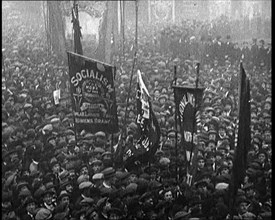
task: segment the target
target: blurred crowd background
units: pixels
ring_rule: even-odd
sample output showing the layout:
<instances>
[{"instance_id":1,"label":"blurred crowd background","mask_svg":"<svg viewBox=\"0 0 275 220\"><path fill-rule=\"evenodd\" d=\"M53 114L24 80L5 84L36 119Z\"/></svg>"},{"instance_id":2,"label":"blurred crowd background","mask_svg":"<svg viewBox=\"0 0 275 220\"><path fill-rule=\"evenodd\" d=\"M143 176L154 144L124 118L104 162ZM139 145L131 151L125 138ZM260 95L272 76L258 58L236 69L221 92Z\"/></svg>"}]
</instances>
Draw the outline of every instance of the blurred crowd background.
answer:
<instances>
[{"instance_id":1,"label":"blurred crowd background","mask_svg":"<svg viewBox=\"0 0 275 220\"><path fill-rule=\"evenodd\" d=\"M224 14L212 20L203 21L199 19L189 20L184 19L172 24L162 25L149 23L140 25L138 31L138 48L136 69L140 69L144 80L152 99L153 108L161 128L161 136L160 145L150 164L138 165L129 171L124 170L125 155L128 149L132 149L137 139L135 87L136 77L134 73L132 88L128 89L134 60L135 26L131 22L125 28L124 55L120 47L112 52L112 62L117 68L115 79L117 109L120 130L111 141L111 135L101 131L94 134L85 131L75 135L70 100L68 76L68 67L66 59L48 48L43 18L37 11L37 19L32 19L37 10L12 8L3 4L2 19L2 219L137 219L229 219L228 190L235 148L235 137L238 121L238 85L241 60L250 80L251 88L251 121L252 141L249 147L247 171L244 183L238 191L233 214L234 219L271 219L272 202L271 197L272 162L271 127L271 74L272 70L271 57L272 46L269 38L246 34L246 25L236 30L239 20L229 20ZM191 186L186 183L186 162L184 158L184 146L178 141L178 155L175 154L175 107L171 85L174 78L174 66L177 67L177 85L195 85L196 75L196 65L200 62L199 85L205 88L196 145L197 171ZM54 104L53 91L57 89L61 89L61 99L58 105ZM124 122L127 96L130 92L130 99L128 108L129 116ZM175 167L177 162L180 172L177 182ZM266 19L267 24L263 28L271 28L270 20ZM84 55L94 57L84 48ZM67 39L68 51L71 41ZM126 134L120 135L125 127ZM115 153L111 155L113 146Z\"/></svg>"}]
</instances>

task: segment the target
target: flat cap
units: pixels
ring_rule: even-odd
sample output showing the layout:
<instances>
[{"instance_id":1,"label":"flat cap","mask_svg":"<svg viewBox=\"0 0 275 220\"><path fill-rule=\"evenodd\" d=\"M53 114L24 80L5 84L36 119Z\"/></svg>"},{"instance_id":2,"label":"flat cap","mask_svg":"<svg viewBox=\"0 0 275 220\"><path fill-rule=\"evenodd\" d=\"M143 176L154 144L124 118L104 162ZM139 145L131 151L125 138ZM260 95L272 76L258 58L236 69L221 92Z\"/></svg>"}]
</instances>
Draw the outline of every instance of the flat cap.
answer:
<instances>
[{"instance_id":1,"label":"flat cap","mask_svg":"<svg viewBox=\"0 0 275 220\"><path fill-rule=\"evenodd\" d=\"M105 138L106 136L106 134L102 131L100 131L96 133L95 134L96 137L101 137Z\"/></svg>"},{"instance_id":2,"label":"flat cap","mask_svg":"<svg viewBox=\"0 0 275 220\"><path fill-rule=\"evenodd\" d=\"M92 176L92 180L100 180L104 179L104 177L103 173L97 173Z\"/></svg>"},{"instance_id":3,"label":"flat cap","mask_svg":"<svg viewBox=\"0 0 275 220\"><path fill-rule=\"evenodd\" d=\"M59 199L64 198L62 197L68 196L69 198L70 194L65 190L62 190L59 195L58 198Z\"/></svg>"},{"instance_id":4,"label":"flat cap","mask_svg":"<svg viewBox=\"0 0 275 220\"><path fill-rule=\"evenodd\" d=\"M79 188L80 190L91 187L92 185L93 187L93 183L89 181L85 181L79 184Z\"/></svg>"},{"instance_id":5,"label":"flat cap","mask_svg":"<svg viewBox=\"0 0 275 220\"><path fill-rule=\"evenodd\" d=\"M51 119L50 121L51 123L55 123L60 122L60 119L56 117L56 118Z\"/></svg>"},{"instance_id":6,"label":"flat cap","mask_svg":"<svg viewBox=\"0 0 275 220\"><path fill-rule=\"evenodd\" d=\"M32 108L34 106L32 104L28 103L27 102L24 106L25 110L27 108Z\"/></svg>"},{"instance_id":7,"label":"flat cap","mask_svg":"<svg viewBox=\"0 0 275 220\"><path fill-rule=\"evenodd\" d=\"M44 208L40 208L36 214L35 216L35 220L43 220L50 219L52 215L51 211L48 209Z\"/></svg>"},{"instance_id":8,"label":"flat cap","mask_svg":"<svg viewBox=\"0 0 275 220\"><path fill-rule=\"evenodd\" d=\"M83 182L85 182L89 180L89 176L87 175L81 175L77 178L77 182L79 185Z\"/></svg>"},{"instance_id":9,"label":"flat cap","mask_svg":"<svg viewBox=\"0 0 275 220\"><path fill-rule=\"evenodd\" d=\"M47 131L52 131L53 130L53 126L50 124L48 124L44 126L42 130Z\"/></svg>"},{"instance_id":10,"label":"flat cap","mask_svg":"<svg viewBox=\"0 0 275 220\"><path fill-rule=\"evenodd\" d=\"M115 169L112 167L107 167L109 168L105 168L102 172L104 176L104 178L109 178L113 176L114 176L115 172Z\"/></svg>"}]
</instances>

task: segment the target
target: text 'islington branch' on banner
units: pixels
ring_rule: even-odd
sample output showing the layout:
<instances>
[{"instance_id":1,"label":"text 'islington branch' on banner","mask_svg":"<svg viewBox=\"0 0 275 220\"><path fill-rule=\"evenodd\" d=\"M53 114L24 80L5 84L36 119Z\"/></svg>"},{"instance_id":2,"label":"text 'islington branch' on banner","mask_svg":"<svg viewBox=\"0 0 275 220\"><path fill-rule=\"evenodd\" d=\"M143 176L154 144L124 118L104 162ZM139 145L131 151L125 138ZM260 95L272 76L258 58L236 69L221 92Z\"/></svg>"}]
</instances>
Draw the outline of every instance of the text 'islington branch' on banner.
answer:
<instances>
[{"instance_id":1,"label":"text 'islington branch' on banner","mask_svg":"<svg viewBox=\"0 0 275 220\"><path fill-rule=\"evenodd\" d=\"M75 126L78 131L84 130L92 132L102 131L110 133L118 132L118 125L116 101L113 78L113 67L74 53L68 52L69 71L72 103L75 119Z\"/></svg>"}]
</instances>

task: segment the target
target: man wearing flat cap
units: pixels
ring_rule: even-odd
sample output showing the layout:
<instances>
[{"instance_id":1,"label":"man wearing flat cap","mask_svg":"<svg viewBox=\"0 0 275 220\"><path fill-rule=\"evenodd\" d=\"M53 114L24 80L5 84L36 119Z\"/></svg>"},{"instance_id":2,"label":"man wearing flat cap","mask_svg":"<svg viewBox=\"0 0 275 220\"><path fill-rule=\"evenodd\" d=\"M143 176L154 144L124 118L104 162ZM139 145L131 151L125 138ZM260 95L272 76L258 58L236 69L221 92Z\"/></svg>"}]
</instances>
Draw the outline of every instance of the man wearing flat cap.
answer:
<instances>
[{"instance_id":1,"label":"man wearing flat cap","mask_svg":"<svg viewBox=\"0 0 275 220\"><path fill-rule=\"evenodd\" d=\"M107 195L112 192L112 191L116 189L114 185L115 169L112 167L108 167L103 170L102 171L104 178L104 180L101 187L99 188L102 194L106 195L107 193Z\"/></svg>"},{"instance_id":2,"label":"man wearing flat cap","mask_svg":"<svg viewBox=\"0 0 275 220\"><path fill-rule=\"evenodd\" d=\"M100 173L103 168L103 162L101 160L95 159L93 159L89 161L89 170L90 176L93 176L95 174Z\"/></svg>"},{"instance_id":3,"label":"man wearing flat cap","mask_svg":"<svg viewBox=\"0 0 275 220\"><path fill-rule=\"evenodd\" d=\"M30 196L28 197L27 197L24 203L25 212L22 217L22 220L30 220L34 219L35 215L36 215L37 211L36 207L37 205L34 199L32 199L34 198Z\"/></svg>"}]
</instances>

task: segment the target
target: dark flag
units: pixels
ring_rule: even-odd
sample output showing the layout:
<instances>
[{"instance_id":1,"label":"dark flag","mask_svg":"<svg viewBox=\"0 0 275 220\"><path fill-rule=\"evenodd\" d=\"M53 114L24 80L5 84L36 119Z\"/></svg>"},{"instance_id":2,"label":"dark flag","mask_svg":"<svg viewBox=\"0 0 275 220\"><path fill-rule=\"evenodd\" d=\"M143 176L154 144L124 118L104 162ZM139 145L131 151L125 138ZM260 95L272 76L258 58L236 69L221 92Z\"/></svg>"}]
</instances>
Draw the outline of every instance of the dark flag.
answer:
<instances>
[{"instance_id":1,"label":"dark flag","mask_svg":"<svg viewBox=\"0 0 275 220\"><path fill-rule=\"evenodd\" d=\"M80 28L81 29L79 22L78 15L78 8L77 4L74 3L74 7L72 9L72 19L74 34L74 52L78 54L83 55L83 51L81 41L82 36L81 32Z\"/></svg>"},{"instance_id":2,"label":"dark flag","mask_svg":"<svg viewBox=\"0 0 275 220\"><path fill-rule=\"evenodd\" d=\"M74 53L68 52L69 74L71 95L72 99L72 105L74 114L76 130L79 131L84 130L92 132L102 131L110 133L118 132L118 126L117 111L115 91L113 79L113 75L114 67Z\"/></svg>"},{"instance_id":3,"label":"dark flag","mask_svg":"<svg viewBox=\"0 0 275 220\"><path fill-rule=\"evenodd\" d=\"M194 147L197 141L196 135L197 131L197 125L199 118L199 109L201 105L202 101L203 92L204 88L197 88L187 87L173 86L174 90L174 95L176 108L177 120L180 126L180 132L182 136L182 145L185 150L185 157L190 166L193 157L191 158L191 151L193 156L195 151ZM190 167L186 168L190 171ZM193 142L191 141L193 137ZM192 172L188 172L189 174Z\"/></svg>"},{"instance_id":4,"label":"dark flag","mask_svg":"<svg viewBox=\"0 0 275 220\"><path fill-rule=\"evenodd\" d=\"M160 128L156 117L152 109L149 93L142 79L139 69L137 73L138 74L137 79L137 93L136 97L137 103L137 125L138 123L140 137L135 145L134 149L130 149L126 152L127 156L126 163L125 167L129 170L139 163L143 163L150 162L150 160L156 151L159 146L160 132Z\"/></svg>"},{"instance_id":5,"label":"dark flag","mask_svg":"<svg viewBox=\"0 0 275 220\"><path fill-rule=\"evenodd\" d=\"M232 170L231 181L229 185L229 207L232 214L232 209L233 209L238 188L240 187L243 182L245 176L247 164L247 154L249 150L251 144L250 113L250 84L249 80L246 76L244 69L241 62L240 67L240 73L239 96L239 119L238 128L237 145L235 150Z\"/></svg>"}]
</instances>

